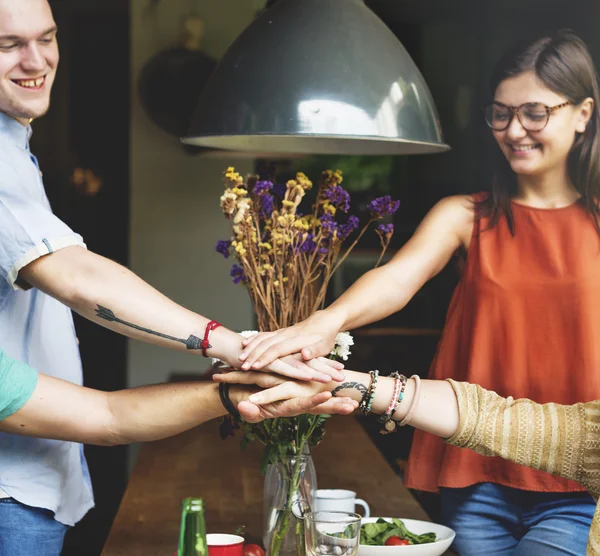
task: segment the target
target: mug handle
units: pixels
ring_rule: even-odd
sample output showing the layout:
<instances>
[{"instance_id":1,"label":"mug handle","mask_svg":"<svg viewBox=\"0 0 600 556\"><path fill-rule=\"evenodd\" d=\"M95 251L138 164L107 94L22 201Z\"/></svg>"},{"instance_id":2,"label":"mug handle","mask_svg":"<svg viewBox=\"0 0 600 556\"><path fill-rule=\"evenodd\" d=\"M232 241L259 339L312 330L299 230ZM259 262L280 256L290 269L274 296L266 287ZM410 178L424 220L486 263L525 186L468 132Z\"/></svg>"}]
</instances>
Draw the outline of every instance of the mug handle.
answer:
<instances>
[{"instance_id":1,"label":"mug handle","mask_svg":"<svg viewBox=\"0 0 600 556\"><path fill-rule=\"evenodd\" d=\"M370 508L366 501L362 499L355 499L355 504L361 506L362 506L364 513L363 517L365 518L369 518L370 516Z\"/></svg>"}]
</instances>

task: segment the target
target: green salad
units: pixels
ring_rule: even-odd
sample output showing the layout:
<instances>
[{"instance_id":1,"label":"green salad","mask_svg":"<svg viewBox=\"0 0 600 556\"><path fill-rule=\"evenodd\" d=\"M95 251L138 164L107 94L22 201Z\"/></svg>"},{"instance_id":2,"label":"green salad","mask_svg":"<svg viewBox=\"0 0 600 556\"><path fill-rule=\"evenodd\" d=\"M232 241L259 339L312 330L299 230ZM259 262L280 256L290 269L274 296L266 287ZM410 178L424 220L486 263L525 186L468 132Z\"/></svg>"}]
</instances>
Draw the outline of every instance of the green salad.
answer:
<instances>
[{"instance_id":1,"label":"green salad","mask_svg":"<svg viewBox=\"0 0 600 556\"><path fill-rule=\"evenodd\" d=\"M400 519L392 518L391 523L381 518L379 518L376 522L363 524L360 531L360 545L367 545L386 546L395 545L413 545L429 543L436 541L436 535L433 531L419 535L410 532Z\"/></svg>"}]
</instances>

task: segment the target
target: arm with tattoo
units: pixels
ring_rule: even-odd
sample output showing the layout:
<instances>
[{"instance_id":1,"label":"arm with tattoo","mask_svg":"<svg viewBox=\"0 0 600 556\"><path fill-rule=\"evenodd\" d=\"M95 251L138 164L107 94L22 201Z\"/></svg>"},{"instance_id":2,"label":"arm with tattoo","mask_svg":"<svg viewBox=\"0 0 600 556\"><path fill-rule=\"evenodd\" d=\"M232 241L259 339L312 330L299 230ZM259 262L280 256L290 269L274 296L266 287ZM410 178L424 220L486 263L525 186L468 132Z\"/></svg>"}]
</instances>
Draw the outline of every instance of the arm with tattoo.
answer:
<instances>
[{"instance_id":1,"label":"arm with tattoo","mask_svg":"<svg viewBox=\"0 0 600 556\"><path fill-rule=\"evenodd\" d=\"M62 302L86 318L128 337L161 346L196 354L202 353L201 344L209 320L175 303L152 287L128 269L103 257L79 247L68 247L38 259L21 269L19 278ZM270 370L279 374L303 380L329 381L331 376L341 378L334 362L311 361L306 364L290 357L274 362ZM236 333L221 326L211 333L207 355L223 360L230 366L238 366L241 349L241 337Z\"/></svg>"},{"instance_id":2,"label":"arm with tattoo","mask_svg":"<svg viewBox=\"0 0 600 556\"><path fill-rule=\"evenodd\" d=\"M152 287L128 269L106 258L79 247L68 247L38 259L20 270L19 278L59 300L83 316L128 337L165 347L197 354L201 353L200 343L209 320L175 303ZM239 334L221 327L212 333L210 343L215 347L207 353L234 365L241 350Z\"/></svg>"}]
</instances>

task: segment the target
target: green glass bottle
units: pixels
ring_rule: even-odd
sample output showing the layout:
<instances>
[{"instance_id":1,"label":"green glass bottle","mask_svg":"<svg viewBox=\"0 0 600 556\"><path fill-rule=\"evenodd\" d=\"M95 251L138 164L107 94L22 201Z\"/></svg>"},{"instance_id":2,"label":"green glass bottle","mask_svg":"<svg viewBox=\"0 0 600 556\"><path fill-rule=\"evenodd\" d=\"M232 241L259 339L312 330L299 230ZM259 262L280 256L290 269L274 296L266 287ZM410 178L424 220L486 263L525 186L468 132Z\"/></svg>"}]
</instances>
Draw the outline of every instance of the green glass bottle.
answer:
<instances>
[{"instance_id":1,"label":"green glass bottle","mask_svg":"<svg viewBox=\"0 0 600 556\"><path fill-rule=\"evenodd\" d=\"M182 513L180 529L180 535L177 556L208 556L208 552L206 536L206 529L204 515L204 504L202 499L189 497L183 500L182 507Z\"/></svg>"}]
</instances>

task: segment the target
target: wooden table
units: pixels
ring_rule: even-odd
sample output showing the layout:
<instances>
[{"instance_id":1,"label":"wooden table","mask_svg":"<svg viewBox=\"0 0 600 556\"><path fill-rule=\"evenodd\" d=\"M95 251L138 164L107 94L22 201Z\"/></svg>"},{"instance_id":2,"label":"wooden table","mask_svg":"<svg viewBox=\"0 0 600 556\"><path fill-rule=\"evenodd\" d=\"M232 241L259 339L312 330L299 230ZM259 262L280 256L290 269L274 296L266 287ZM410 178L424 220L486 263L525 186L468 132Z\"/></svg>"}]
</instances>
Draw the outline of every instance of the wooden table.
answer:
<instances>
[{"instance_id":1,"label":"wooden table","mask_svg":"<svg viewBox=\"0 0 600 556\"><path fill-rule=\"evenodd\" d=\"M243 453L239 446L239 438L220 439L216 421L169 439L146 444L142 449L101 556L171 556L176 548L180 522L181 500L188 496L200 496L205 500L207 532L231 533L241 525L245 525L248 535L258 540L262 533L262 507L263 478L258 470L262 445L253 442ZM372 516L395 516L429 521L428 517L386 461L357 420L351 417L334 417L328 422L325 440L313 452L319 488L344 488L354 490L370 504Z\"/></svg>"}]
</instances>

